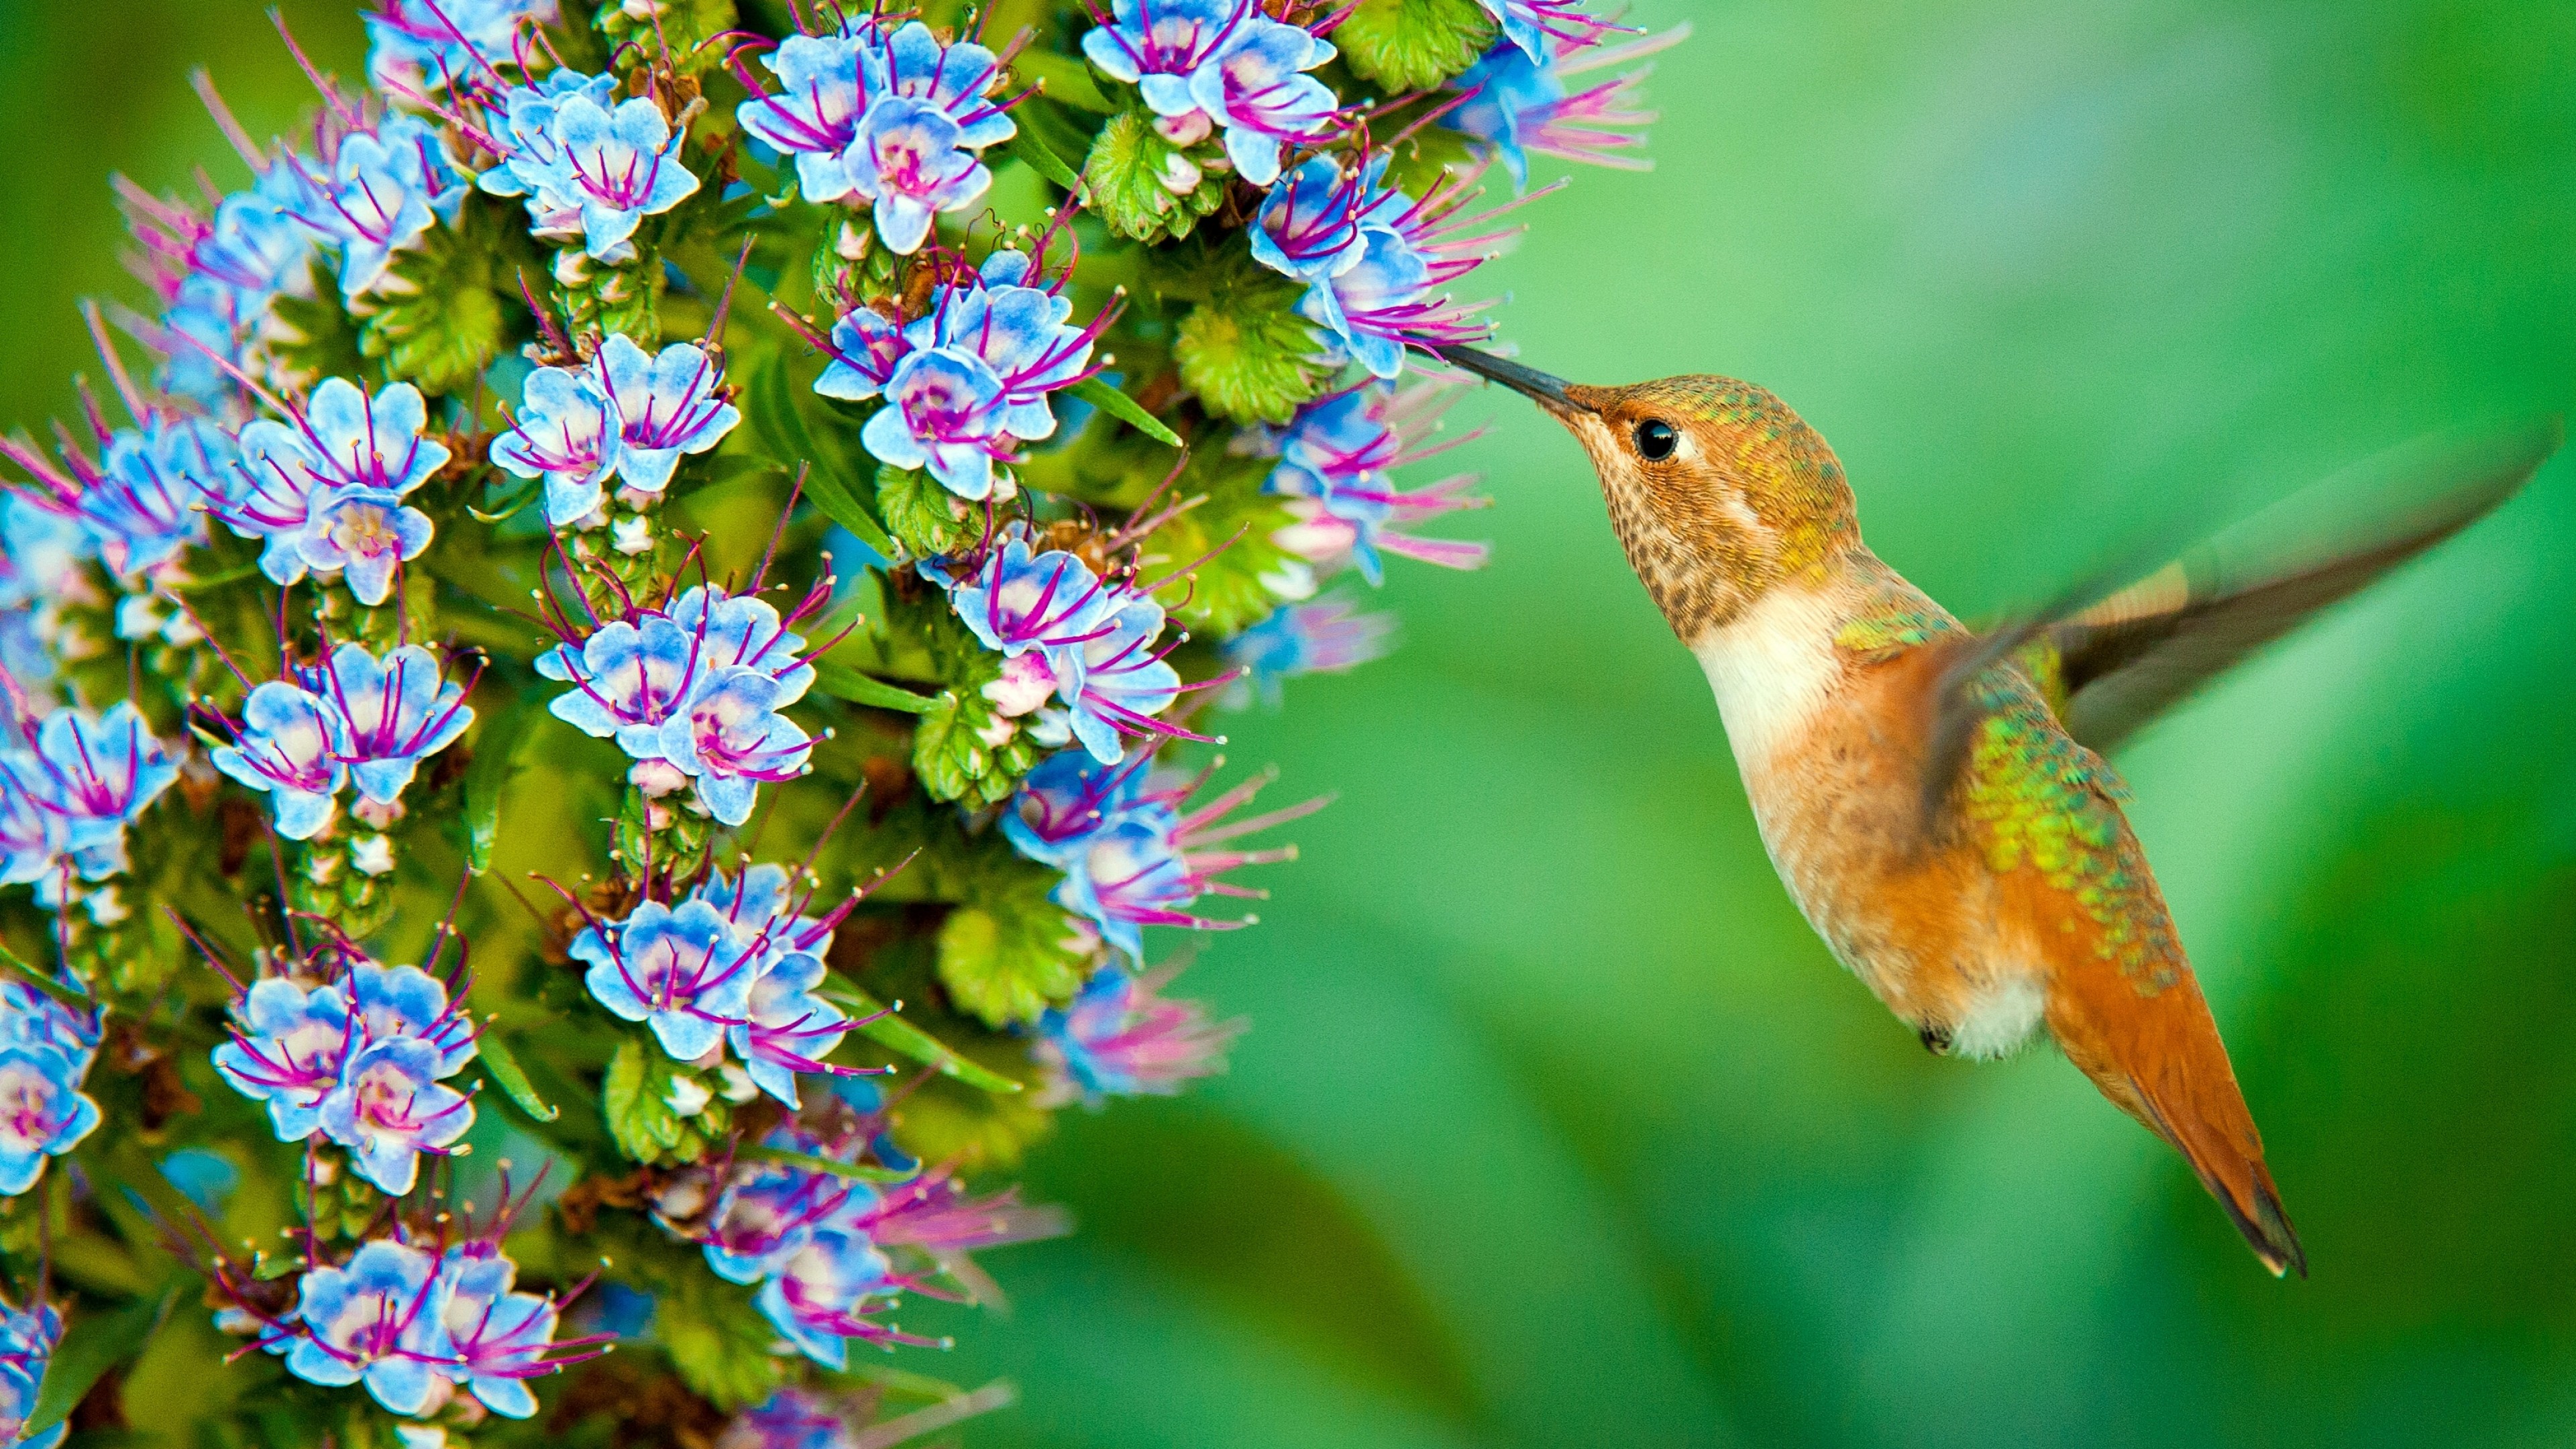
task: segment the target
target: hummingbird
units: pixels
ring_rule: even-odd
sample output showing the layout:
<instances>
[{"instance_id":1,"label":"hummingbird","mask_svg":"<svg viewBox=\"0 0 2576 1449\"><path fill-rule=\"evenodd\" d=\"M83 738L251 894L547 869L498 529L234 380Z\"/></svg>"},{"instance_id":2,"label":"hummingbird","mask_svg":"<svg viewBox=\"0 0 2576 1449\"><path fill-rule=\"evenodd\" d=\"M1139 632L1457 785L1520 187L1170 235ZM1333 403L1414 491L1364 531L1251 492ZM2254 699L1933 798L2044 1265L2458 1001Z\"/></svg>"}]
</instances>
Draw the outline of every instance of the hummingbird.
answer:
<instances>
[{"instance_id":1,"label":"hummingbird","mask_svg":"<svg viewBox=\"0 0 2576 1449\"><path fill-rule=\"evenodd\" d=\"M2231 580L2173 561L2117 587L2081 586L2005 625L1973 631L1869 550L1844 470L1822 437L1769 390L1729 378L1693 374L1623 386L1580 386L1464 346L1436 349L1450 363L1527 396L1578 438L1595 467L1615 533L1644 588L1708 677L1767 853L1788 893L1835 957L1935 1054L1997 1059L2044 1032L2111 1102L2174 1147L2274 1276L2308 1268L2232 1066L2148 861L2122 810L2128 789L2103 755L2219 672L2481 517L2518 489L2558 444L2554 424L2481 457L2403 517L2292 565Z\"/></svg>"}]
</instances>

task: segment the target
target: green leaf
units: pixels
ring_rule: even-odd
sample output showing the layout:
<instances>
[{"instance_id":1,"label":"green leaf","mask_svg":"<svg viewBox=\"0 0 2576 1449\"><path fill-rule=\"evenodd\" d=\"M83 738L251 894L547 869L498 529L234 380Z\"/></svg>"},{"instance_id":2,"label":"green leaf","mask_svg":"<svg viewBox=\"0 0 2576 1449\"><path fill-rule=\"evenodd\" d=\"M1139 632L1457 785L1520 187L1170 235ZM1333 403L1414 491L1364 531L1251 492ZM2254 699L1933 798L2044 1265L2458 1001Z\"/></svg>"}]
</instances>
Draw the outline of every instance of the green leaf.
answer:
<instances>
[{"instance_id":1,"label":"green leaf","mask_svg":"<svg viewBox=\"0 0 2576 1449\"><path fill-rule=\"evenodd\" d=\"M1088 976L1097 941L1047 895L1058 878L1054 872L1016 864L990 873L971 905L952 910L938 936L937 974L957 1006L995 1027L1034 1023L1047 1007L1068 1002Z\"/></svg>"},{"instance_id":2,"label":"green leaf","mask_svg":"<svg viewBox=\"0 0 2576 1449\"><path fill-rule=\"evenodd\" d=\"M834 978L828 978L819 992L866 1023L856 1029L867 1039L915 1061L935 1067L941 1075L988 1092L1006 1094L1021 1092L1024 1085L983 1067L962 1056L865 993Z\"/></svg>"},{"instance_id":3,"label":"green leaf","mask_svg":"<svg viewBox=\"0 0 2576 1449\"><path fill-rule=\"evenodd\" d=\"M969 517L964 502L924 471L897 468L890 465L880 467L877 476L877 505L888 529L915 556L925 557L950 551L972 537L976 527Z\"/></svg>"},{"instance_id":4,"label":"green leaf","mask_svg":"<svg viewBox=\"0 0 2576 1449\"><path fill-rule=\"evenodd\" d=\"M1094 375L1069 390L1072 396L1091 403L1132 426L1154 440L1176 448L1183 446L1183 440L1160 420L1154 417L1131 397L1102 378Z\"/></svg>"},{"instance_id":5,"label":"green leaf","mask_svg":"<svg viewBox=\"0 0 2576 1449\"><path fill-rule=\"evenodd\" d=\"M1081 177L1033 132L1023 127L1009 143L1012 153L1049 181L1070 191L1079 191L1081 183Z\"/></svg>"},{"instance_id":6,"label":"green leaf","mask_svg":"<svg viewBox=\"0 0 2576 1449\"><path fill-rule=\"evenodd\" d=\"M1321 394L1332 376L1332 367L1320 356L1322 340L1314 324L1295 311L1304 289L1285 278L1246 278L1224 289L1216 298L1195 308L1179 327L1175 354L1183 381L1210 411L1233 421L1286 424L1300 405Z\"/></svg>"},{"instance_id":7,"label":"green leaf","mask_svg":"<svg viewBox=\"0 0 2576 1449\"><path fill-rule=\"evenodd\" d=\"M1154 129L1150 113L1133 110L1114 116L1096 137L1082 172L1091 208L1115 233L1149 243L1188 235L1200 220L1222 205L1231 168L1214 136L1194 148L1177 148Z\"/></svg>"},{"instance_id":8,"label":"green leaf","mask_svg":"<svg viewBox=\"0 0 2576 1449\"><path fill-rule=\"evenodd\" d=\"M676 1274L655 1296L654 1332L684 1383L721 1409L733 1409L765 1399L780 1384L787 1363L769 1351L777 1333L754 1307L748 1291L701 1271Z\"/></svg>"},{"instance_id":9,"label":"green leaf","mask_svg":"<svg viewBox=\"0 0 2576 1449\"><path fill-rule=\"evenodd\" d=\"M903 1170L865 1164L850 1163L785 1149L746 1144L736 1149L735 1158L777 1163L849 1179L870 1182L905 1182L919 1175L919 1168Z\"/></svg>"},{"instance_id":10,"label":"green leaf","mask_svg":"<svg viewBox=\"0 0 2576 1449\"><path fill-rule=\"evenodd\" d=\"M477 736L474 757L467 767L463 783L463 822L466 869L477 876L487 871L498 838L501 802L527 741L538 732L534 718L542 709L532 701L523 700L487 722Z\"/></svg>"},{"instance_id":11,"label":"green leaf","mask_svg":"<svg viewBox=\"0 0 2576 1449\"><path fill-rule=\"evenodd\" d=\"M542 1101L502 1036L488 1029L477 1038L478 1052L492 1080L524 1114L537 1123L551 1123L559 1118L560 1110Z\"/></svg>"},{"instance_id":12,"label":"green leaf","mask_svg":"<svg viewBox=\"0 0 2576 1449\"><path fill-rule=\"evenodd\" d=\"M852 534L879 554L891 558L894 553L893 542L885 528L860 505L855 495L835 471L818 462L805 476L804 492L827 518Z\"/></svg>"},{"instance_id":13,"label":"green leaf","mask_svg":"<svg viewBox=\"0 0 2576 1449\"><path fill-rule=\"evenodd\" d=\"M1494 42L1498 27L1492 15L1476 0L1362 0L1332 36L1351 72L1395 92L1432 90L1475 64Z\"/></svg>"},{"instance_id":14,"label":"green leaf","mask_svg":"<svg viewBox=\"0 0 2576 1449\"><path fill-rule=\"evenodd\" d=\"M915 714L926 713L938 707L938 700L898 688L847 667L827 662L817 662L815 682L827 694L862 705Z\"/></svg>"},{"instance_id":15,"label":"green leaf","mask_svg":"<svg viewBox=\"0 0 2576 1449\"><path fill-rule=\"evenodd\" d=\"M177 1301L181 1292L175 1285L155 1300L143 1299L115 1312L75 1319L48 1361L34 1407L20 1430L22 1440L36 1436L64 1421L106 1371L140 1353Z\"/></svg>"},{"instance_id":16,"label":"green leaf","mask_svg":"<svg viewBox=\"0 0 2576 1449\"><path fill-rule=\"evenodd\" d=\"M1056 53L1037 46L1030 46L1013 59L1012 68L1020 76L1039 84L1045 97L1061 104L1103 115L1114 113L1119 108L1100 89L1082 60L1074 56Z\"/></svg>"},{"instance_id":17,"label":"green leaf","mask_svg":"<svg viewBox=\"0 0 2576 1449\"><path fill-rule=\"evenodd\" d=\"M86 1011L96 1004L90 996L55 979L52 974L34 966L21 958L4 943L0 943L0 966L13 971L28 984L63 1005L77 1011Z\"/></svg>"}]
</instances>

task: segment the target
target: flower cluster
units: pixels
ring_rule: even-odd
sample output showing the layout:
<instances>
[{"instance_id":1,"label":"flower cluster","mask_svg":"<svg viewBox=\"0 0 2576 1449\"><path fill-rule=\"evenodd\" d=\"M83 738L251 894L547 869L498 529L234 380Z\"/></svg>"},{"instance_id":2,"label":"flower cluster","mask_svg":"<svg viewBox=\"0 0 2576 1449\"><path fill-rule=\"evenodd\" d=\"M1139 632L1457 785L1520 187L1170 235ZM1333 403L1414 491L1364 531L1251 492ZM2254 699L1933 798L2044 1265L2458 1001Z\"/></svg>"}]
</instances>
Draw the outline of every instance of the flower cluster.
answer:
<instances>
[{"instance_id":1,"label":"flower cluster","mask_svg":"<svg viewBox=\"0 0 2576 1449\"><path fill-rule=\"evenodd\" d=\"M867 200L878 236L895 254L912 255L928 240L935 215L967 210L981 200L993 180L982 153L1017 133L1008 111L1016 98L995 98L1006 74L995 52L971 41L939 38L924 22L871 14L849 17L827 35L790 35L762 60L777 87L773 93L747 74L742 79L753 94L735 113L744 132L793 160L805 199L818 202Z\"/></svg>"},{"instance_id":2,"label":"flower cluster","mask_svg":"<svg viewBox=\"0 0 2576 1449\"><path fill-rule=\"evenodd\" d=\"M469 1095L443 1085L477 1056L474 1028L441 980L414 966L385 968L345 950L318 951L312 976L268 976L251 983L234 1002L231 1040L214 1050L215 1069L243 1096L265 1103L273 1132L279 1142L306 1143L318 1136L346 1150L351 1169L383 1192L400 1196L413 1188L422 1154L444 1155L464 1136L476 1117Z\"/></svg>"},{"instance_id":3,"label":"flower cluster","mask_svg":"<svg viewBox=\"0 0 2576 1449\"><path fill-rule=\"evenodd\" d=\"M380 658L359 644L344 642L312 666L290 668L290 679L262 682L249 690L238 726L225 721L233 742L210 752L212 766L245 786L270 796L275 831L291 840L309 840L333 822L341 789L354 781L358 798L380 816L394 812L423 760L453 744L472 724L475 712L462 701L469 689L445 678L438 658L418 645L401 645ZM378 837L360 859L360 869L378 875L391 868L391 858Z\"/></svg>"},{"instance_id":4,"label":"flower cluster","mask_svg":"<svg viewBox=\"0 0 2576 1449\"><path fill-rule=\"evenodd\" d=\"M582 368L540 367L529 374L513 428L493 442L491 461L518 477L542 481L544 517L555 527L601 523L605 484L613 477L630 500L660 496L683 457L710 452L740 422L740 412L726 399L719 365L702 345L676 342L651 355L621 333L605 339L595 357Z\"/></svg>"},{"instance_id":5,"label":"flower cluster","mask_svg":"<svg viewBox=\"0 0 2576 1449\"><path fill-rule=\"evenodd\" d=\"M740 825L749 818L760 783L790 780L803 772L814 741L778 711L801 699L816 677L793 626L821 605L827 592L819 587L785 620L768 602L701 583L656 608L622 598L623 613L611 619L591 613L587 632L559 620L560 644L534 661L537 675L573 685L549 704L552 714L594 737L613 740L634 763L628 779L647 795L659 797L694 783L699 804L724 825Z\"/></svg>"},{"instance_id":6,"label":"flower cluster","mask_svg":"<svg viewBox=\"0 0 2576 1449\"><path fill-rule=\"evenodd\" d=\"M1264 833L1320 806L1256 811L1266 772L1214 788L1215 712L1377 656L1391 625L1323 588L1344 569L1376 585L1396 557L1468 567L1482 547L1417 531L1475 500L1466 477L1414 482L1453 377L1427 355L1490 330L1470 275L1515 233L1477 200L1488 174L1533 200L1547 159L1636 165L1638 40L1565 0L1355 10L1302 0L1068 0L1012 19L1008 44L942 12L704 1L368 0L366 85L343 88L284 41L316 92L310 121L263 139L199 87L240 165L183 198L119 184L144 296L88 310L104 381L67 425L0 436L0 888L0 1200L0 1278L47 1287L0 1309L0 1438L21 1441L63 1323L143 1323L162 1308L124 1264L187 1259L233 1352L193 1325L154 1337L153 1369L207 1385L154 1431L192 1442L606 1443L673 1433L738 1449L829 1449L902 1437L906 1394L953 1418L979 1401L909 1370L857 1383L851 1348L925 1345L893 1323L900 1303L988 1294L974 1251L1063 1229L1003 1184L1062 1109L1175 1090L1219 1070L1242 1025L1168 990L1157 931L1246 927L1236 870L1294 858Z\"/></svg>"},{"instance_id":7,"label":"flower cluster","mask_svg":"<svg viewBox=\"0 0 2576 1449\"><path fill-rule=\"evenodd\" d=\"M584 982L591 996L620 1019L647 1024L664 1053L677 1061L718 1069L735 1101L760 1091L791 1108L799 1106L798 1074L850 1075L855 1069L825 1064L855 1023L814 992L823 981L834 928L859 902L855 895L821 919L805 916L812 889L796 890L785 868L765 863L747 869L738 882L717 871L675 904L645 900L618 921L590 921L570 945L571 957L586 967ZM739 1064L725 1060L728 1045Z\"/></svg>"},{"instance_id":8,"label":"flower cluster","mask_svg":"<svg viewBox=\"0 0 2576 1449\"><path fill-rule=\"evenodd\" d=\"M1058 426L1048 396L1089 379L1094 341L1112 318L1106 312L1084 327L1070 325L1072 303L1064 294L1071 263L1051 275L1019 251L997 250L978 268L955 267L934 288L932 303L922 315L900 323L866 304L854 307L838 319L826 344L831 360L814 387L819 394L852 403L884 399L860 437L872 456L896 468L925 469L947 490L964 499L983 500L995 494L995 464L1011 462L1018 444L1050 438Z\"/></svg>"},{"instance_id":9,"label":"flower cluster","mask_svg":"<svg viewBox=\"0 0 2576 1449\"><path fill-rule=\"evenodd\" d=\"M1011 1192L973 1199L945 1172L924 1173L884 1191L832 1169L860 1165L878 1122L835 1093L771 1132L760 1144L758 1157L732 1164L713 1183L690 1180L665 1193L662 1211L713 1195L712 1207L697 1215L707 1267L725 1281L756 1286L753 1300L764 1317L793 1348L829 1369L846 1368L849 1344L925 1343L879 1317L909 1291L925 1291L931 1266L972 1250L1058 1234L1065 1230L1061 1213L1021 1206Z\"/></svg>"}]
</instances>

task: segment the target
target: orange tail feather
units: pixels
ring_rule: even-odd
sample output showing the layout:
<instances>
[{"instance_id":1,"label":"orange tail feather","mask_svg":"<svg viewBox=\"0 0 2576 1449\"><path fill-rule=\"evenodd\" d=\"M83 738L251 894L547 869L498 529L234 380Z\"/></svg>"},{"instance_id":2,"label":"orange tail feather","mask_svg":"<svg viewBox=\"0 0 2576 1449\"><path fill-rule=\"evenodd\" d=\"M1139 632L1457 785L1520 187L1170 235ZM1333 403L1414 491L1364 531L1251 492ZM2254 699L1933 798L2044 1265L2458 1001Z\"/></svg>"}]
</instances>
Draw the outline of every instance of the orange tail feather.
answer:
<instances>
[{"instance_id":1,"label":"orange tail feather","mask_svg":"<svg viewBox=\"0 0 2576 1449\"><path fill-rule=\"evenodd\" d=\"M2208 1006L2186 964L2170 962L2176 979L2149 994L2109 963L2094 959L2053 973L2047 1012L2049 1029L2064 1051L2106 1097L2178 1149L2266 1266L2278 1277L2293 1269L2307 1275L2305 1256L2263 1157L2262 1145Z\"/></svg>"}]
</instances>

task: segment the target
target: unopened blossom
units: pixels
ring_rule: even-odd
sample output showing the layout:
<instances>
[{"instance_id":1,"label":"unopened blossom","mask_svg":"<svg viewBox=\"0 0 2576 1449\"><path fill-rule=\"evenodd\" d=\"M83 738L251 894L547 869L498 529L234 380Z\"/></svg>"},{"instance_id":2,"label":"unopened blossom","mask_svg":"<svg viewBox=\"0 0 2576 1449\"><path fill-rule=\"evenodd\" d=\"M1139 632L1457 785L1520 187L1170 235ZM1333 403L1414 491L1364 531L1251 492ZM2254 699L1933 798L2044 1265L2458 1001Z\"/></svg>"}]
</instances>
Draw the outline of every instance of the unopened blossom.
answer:
<instances>
[{"instance_id":1,"label":"unopened blossom","mask_svg":"<svg viewBox=\"0 0 2576 1449\"><path fill-rule=\"evenodd\" d=\"M1202 1006L1163 999L1155 993L1163 973L1138 978L1113 965L1095 974L1067 1007L1049 1010L1040 1021L1033 1055L1049 1076L1045 1097L1055 1101L1079 1100L1096 1107L1110 1096L1174 1094L1185 1081L1224 1070L1223 1052L1242 1025L1210 1023Z\"/></svg>"},{"instance_id":2,"label":"unopened blossom","mask_svg":"<svg viewBox=\"0 0 2576 1449\"><path fill-rule=\"evenodd\" d=\"M696 343L674 343L651 355L622 334L610 334L599 350L592 369L595 388L605 399L618 427L615 470L624 487L642 493L662 493L682 456L701 454L715 447L740 421L740 411L721 398L722 376L713 358Z\"/></svg>"},{"instance_id":3,"label":"unopened blossom","mask_svg":"<svg viewBox=\"0 0 2576 1449\"><path fill-rule=\"evenodd\" d=\"M307 1140L319 1129L321 1104L341 1084L343 1069L357 1033L344 992L335 984L305 986L278 976L255 981L233 1009L232 1040L214 1048L214 1068L243 1096L266 1103L276 1139L287 1142Z\"/></svg>"},{"instance_id":4,"label":"unopened blossom","mask_svg":"<svg viewBox=\"0 0 2576 1449\"><path fill-rule=\"evenodd\" d=\"M56 1449L71 1429L68 1417L33 1437L20 1437L33 1415L46 1370L64 1331L61 1316L53 1306L38 1299L23 1311L0 1300L0 1441L17 1449Z\"/></svg>"},{"instance_id":5,"label":"unopened blossom","mask_svg":"<svg viewBox=\"0 0 2576 1449\"><path fill-rule=\"evenodd\" d=\"M734 943L730 921L704 901L685 901L676 909L647 900L619 921L592 924L576 937L568 952L587 967L584 981L594 999L621 1019L648 1024L668 1056L692 1062L721 1047L728 1029L746 1020L756 961Z\"/></svg>"},{"instance_id":6,"label":"unopened blossom","mask_svg":"<svg viewBox=\"0 0 2576 1449\"><path fill-rule=\"evenodd\" d=\"M297 1377L318 1385L343 1386L363 1382L373 1399L392 1413L411 1415L424 1411L454 1351L439 1304L439 1259L424 1249L379 1239L361 1245L345 1266L312 1268L301 1277L298 1315L305 1330L285 1353L286 1368Z\"/></svg>"},{"instance_id":7,"label":"unopened blossom","mask_svg":"<svg viewBox=\"0 0 2576 1449\"><path fill-rule=\"evenodd\" d=\"M393 803L411 783L421 762L454 743L472 723L476 712L463 702L465 687L444 677L439 659L420 645L401 645L379 658L358 643L344 643L333 649L321 667L305 671L306 682L338 717L334 757L346 765L361 797L381 805Z\"/></svg>"},{"instance_id":8,"label":"unopened blossom","mask_svg":"<svg viewBox=\"0 0 2576 1449\"><path fill-rule=\"evenodd\" d=\"M1308 72L1335 58L1335 48L1305 29L1273 19L1251 0L1114 0L1110 16L1082 37L1083 54L1106 75L1138 86L1146 105L1158 115L1181 122L1198 115L1223 128L1227 155L1239 174L1259 187L1278 178L1282 147L1326 140L1337 130L1337 98Z\"/></svg>"}]
</instances>

